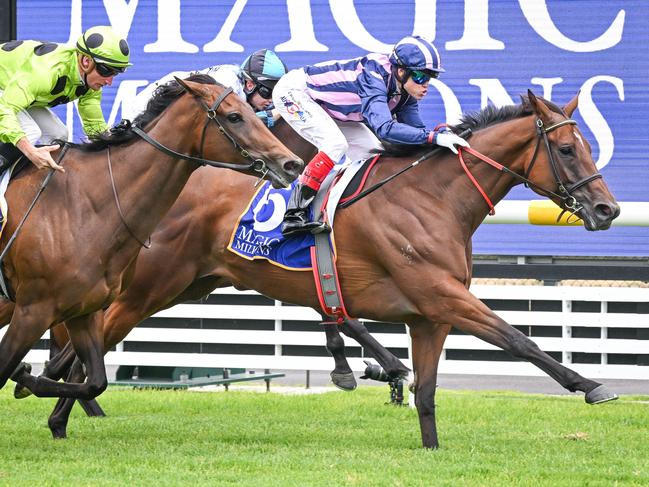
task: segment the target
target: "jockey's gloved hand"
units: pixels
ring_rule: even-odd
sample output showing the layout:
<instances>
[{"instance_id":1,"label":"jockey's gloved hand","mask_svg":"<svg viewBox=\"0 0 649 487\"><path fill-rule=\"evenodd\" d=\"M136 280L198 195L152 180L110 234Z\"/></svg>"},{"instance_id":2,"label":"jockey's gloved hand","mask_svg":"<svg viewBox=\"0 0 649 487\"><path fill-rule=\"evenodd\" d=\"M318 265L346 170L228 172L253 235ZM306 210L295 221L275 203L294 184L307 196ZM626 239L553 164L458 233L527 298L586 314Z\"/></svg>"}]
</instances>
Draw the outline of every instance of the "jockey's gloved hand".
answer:
<instances>
[{"instance_id":1,"label":"jockey's gloved hand","mask_svg":"<svg viewBox=\"0 0 649 487\"><path fill-rule=\"evenodd\" d=\"M268 128L272 128L274 126L275 118L273 112L273 110L269 109L265 110L262 110L255 113L266 124Z\"/></svg>"},{"instance_id":2,"label":"jockey's gloved hand","mask_svg":"<svg viewBox=\"0 0 649 487\"><path fill-rule=\"evenodd\" d=\"M268 128L272 128L275 124L281 117L279 110L275 109L273 104L270 104L267 108L256 113L257 116L263 120L266 124Z\"/></svg>"},{"instance_id":3,"label":"jockey's gloved hand","mask_svg":"<svg viewBox=\"0 0 649 487\"><path fill-rule=\"evenodd\" d=\"M465 140L452 132L447 130L448 131L442 131L435 133L432 139L432 143L436 144L443 147L450 149L453 153L457 154L459 152L455 146L470 147L469 143Z\"/></svg>"}]
</instances>

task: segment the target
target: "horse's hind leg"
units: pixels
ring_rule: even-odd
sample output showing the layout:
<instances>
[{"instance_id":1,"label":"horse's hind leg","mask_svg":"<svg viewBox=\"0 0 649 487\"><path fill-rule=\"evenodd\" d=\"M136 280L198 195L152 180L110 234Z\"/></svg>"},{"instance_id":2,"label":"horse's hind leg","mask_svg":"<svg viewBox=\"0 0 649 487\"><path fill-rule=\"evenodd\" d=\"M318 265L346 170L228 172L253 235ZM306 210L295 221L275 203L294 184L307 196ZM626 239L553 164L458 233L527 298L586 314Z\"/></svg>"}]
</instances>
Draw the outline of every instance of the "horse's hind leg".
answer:
<instances>
[{"instance_id":1,"label":"horse's hind leg","mask_svg":"<svg viewBox=\"0 0 649 487\"><path fill-rule=\"evenodd\" d=\"M415 381L413 385L415 396L415 403L419 418L422 437L422 443L425 448L435 448L439 446L436 427L435 406L435 396L437 379L438 365L444 342L451 328L449 325L434 325L423 320L419 322L409 323L412 340L412 357L415 374Z\"/></svg>"},{"instance_id":2,"label":"horse's hind leg","mask_svg":"<svg viewBox=\"0 0 649 487\"><path fill-rule=\"evenodd\" d=\"M344 334L355 340L367 351L370 356L374 357L389 376L394 379L401 378L407 378L410 371L398 358L384 347L370 334L365 326L359 320L345 320L340 329Z\"/></svg>"},{"instance_id":3,"label":"horse's hind leg","mask_svg":"<svg viewBox=\"0 0 649 487\"><path fill-rule=\"evenodd\" d=\"M103 311L99 310L90 314L74 318L66 322L72 343L79 357L86 368L88 380L83 383L61 383L42 376L36 377L24 374L17 380L31 390L38 397L67 397L85 399L92 399L105 390L107 382L104 364L102 324L103 320Z\"/></svg>"},{"instance_id":4,"label":"horse's hind leg","mask_svg":"<svg viewBox=\"0 0 649 487\"><path fill-rule=\"evenodd\" d=\"M76 358L76 354L63 324L60 324L53 327L50 331L50 359L39 376L47 378L57 381L69 374L71 368ZM105 413L95 399L85 400L79 398L79 403L88 416L93 417L104 417ZM33 393L28 388L21 384L17 383L14 389L14 397L19 400L28 397ZM78 382L82 382L86 379L83 374ZM66 382L74 382L67 379Z\"/></svg>"},{"instance_id":5,"label":"horse's hind leg","mask_svg":"<svg viewBox=\"0 0 649 487\"><path fill-rule=\"evenodd\" d=\"M327 317L323 315L325 333L327 338L326 347L334 359L335 363L335 368L330 374L333 383L342 390L351 391L355 389L357 385L353 372L347 361L345 354L345 347L344 342L338 331L336 323L327 322Z\"/></svg>"},{"instance_id":6,"label":"horse's hind leg","mask_svg":"<svg viewBox=\"0 0 649 487\"><path fill-rule=\"evenodd\" d=\"M45 366L39 376L57 381L66 376L76 356L76 351L75 353L66 331L65 334L65 341L59 342L62 336L61 329L65 330L64 324L58 324L50 329L50 359ZM32 392L23 384L17 383L14 389L14 398L21 399L31 396Z\"/></svg>"},{"instance_id":7,"label":"horse's hind leg","mask_svg":"<svg viewBox=\"0 0 649 487\"><path fill-rule=\"evenodd\" d=\"M41 375L45 376L54 380L58 380L68 375L76 356L64 324L60 324L51 328L50 333L50 359L46 365ZM93 417L102 417L106 416L103 410L95 399L86 400L78 399L79 404L88 416ZM84 375L77 382L83 382L85 375ZM16 394L19 386L17 383L14 393ZM75 381L66 380L66 382L75 382Z\"/></svg>"},{"instance_id":8,"label":"horse's hind leg","mask_svg":"<svg viewBox=\"0 0 649 487\"><path fill-rule=\"evenodd\" d=\"M67 426L70 414L76 400L72 398L66 398L60 397L48 420L48 425L54 439L62 439L67 438ZM74 383L78 383L83 381L85 377L82 366L80 361L75 358L66 379L66 382Z\"/></svg>"}]
</instances>

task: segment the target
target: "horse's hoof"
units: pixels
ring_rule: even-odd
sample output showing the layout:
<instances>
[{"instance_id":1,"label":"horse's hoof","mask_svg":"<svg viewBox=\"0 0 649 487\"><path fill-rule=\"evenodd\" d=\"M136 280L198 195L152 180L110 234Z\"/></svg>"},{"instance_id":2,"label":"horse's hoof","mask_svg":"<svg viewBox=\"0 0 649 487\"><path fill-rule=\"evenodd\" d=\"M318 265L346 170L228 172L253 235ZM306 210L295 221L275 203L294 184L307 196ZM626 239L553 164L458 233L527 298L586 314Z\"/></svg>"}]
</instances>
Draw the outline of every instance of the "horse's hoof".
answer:
<instances>
[{"instance_id":1,"label":"horse's hoof","mask_svg":"<svg viewBox=\"0 0 649 487\"><path fill-rule=\"evenodd\" d=\"M612 392L604 385L600 385L585 395L585 401L589 404L598 404L618 399L618 395Z\"/></svg>"},{"instance_id":2,"label":"horse's hoof","mask_svg":"<svg viewBox=\"0 0 649 487\"><path fill-rule=\"evenodd\" d=\"M17 399L22 399L28 397L32 395L32 392L26 387L20 384L16 384L14 390L14 398Z\"/></svg>"},{"instance_id":3,"label":"horse's hoof","mask_svg":"<svg viewBox=\"0 0 649 487\"><path fill-rule=\"evenodd\" d=\"M57 440L58 439L66 439L67 437L67 429L65 425L58 425L48 421L48 426L51 432L53 439Z\"/></svg>"},{"instance_id":4,"label":"horse's hoof","mask_svg":"<svg viewBox=\"0 0 649 487\"><path fill-rule=\"evenodd\" d=\"M54 440L58 440L67 439L67 434L64 428L62 431L56 431L52 430L52 435Z\"/></svg>"},{"instance_id":5,"label":"horse's hoof","mask_svg":"<svg viewBox=\"0 0 649 487\"><path fill-rule=\"evenodd\" d=\"M331 372L331 379L334 385L339 388L346 391L352 391L356 389L357 385L353 372L347 373L339 373Z\"/></svg>"},{"instance_id":6,"label":"horse's hoof","mask_svg":"<svg viewBox=\"0 0 649 487\"><path fill-rule=\"evenodd\" d=\"M30 374L32 369L32 368L31 364L23 362L21 362L16 369L15 369L10 378L14 381L17 382L23 374Z\"/></svg>"}]
</instances>

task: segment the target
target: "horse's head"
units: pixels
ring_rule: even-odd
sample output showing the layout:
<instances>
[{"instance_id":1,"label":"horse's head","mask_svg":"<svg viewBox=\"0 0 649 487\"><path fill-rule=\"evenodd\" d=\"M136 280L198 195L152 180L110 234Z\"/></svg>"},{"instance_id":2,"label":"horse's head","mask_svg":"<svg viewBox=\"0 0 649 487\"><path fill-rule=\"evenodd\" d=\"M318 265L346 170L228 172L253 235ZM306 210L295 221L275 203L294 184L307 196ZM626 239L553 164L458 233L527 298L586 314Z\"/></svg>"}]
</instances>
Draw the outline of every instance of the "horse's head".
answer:
<instances>
[{"instance_id":1,"label":"horse's head","mask_svg":"<svg viewBox=\"0 0 649 487\"><path fill-rule=\"evenodd\" d=\"M304 162L282 144L255 114L249 105L222 85L216 84L205 84L176 78L176 80L187 92L196 97L204 109L205 118L197 120L195 131L196 146L194 150L204 158L229 161L243 165L237 170L269 179L275 188L286 187L299 175L304 166Z\"/></svg>"},{"instance_id":2,"label":"horse's head","mask_svg":"<svg viewBox=\"0 0 649 487\"><path fill-rule=\"evenodd\" d=\"M562 110L552 109L545 101L536 97L532 92L528 90L528 100L536 116L537 145L534 155L525 168L526 175L537 187L533 190L545 196L543 188L554 194L546 194L564 210L574 213L583 220L585 228L591 231L608 229L613 221L619 214L620 208L597 169L592 158L591 147L579 130L574 120L570 119L578 103L578 94Z\"/></svg>"}]
</instances>

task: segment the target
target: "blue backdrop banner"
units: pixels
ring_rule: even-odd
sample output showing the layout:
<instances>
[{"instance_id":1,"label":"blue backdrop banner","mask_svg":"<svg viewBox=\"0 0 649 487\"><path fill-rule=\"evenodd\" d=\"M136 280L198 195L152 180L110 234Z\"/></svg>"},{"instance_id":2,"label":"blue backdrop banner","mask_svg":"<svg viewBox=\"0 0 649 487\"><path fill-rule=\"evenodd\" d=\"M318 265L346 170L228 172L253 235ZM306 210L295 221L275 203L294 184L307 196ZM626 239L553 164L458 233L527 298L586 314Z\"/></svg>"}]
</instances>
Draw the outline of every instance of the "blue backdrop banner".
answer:
<instances>
[{"instance_id":1,"label":"blue backdrop banner","mask_svg":"<svg viewBox=\"0 0 649 487\"><path fill-rule=\"evenodd\" d=\"M370 51L389 52L392 44L407 34L419 34L432 40L440 51L446 74L431 83L431 90L422 105L423 118L431 125L456 122L462 112L477 110L489 104L501 105L519 102L518 95L529 90L563 105L580 91L579 107L574 117L593 148L593 157L618 201L649 201L649 168L646 153L649 143L649 129L646 121L649 108L649 50L647 46L649 3L645 0L409 0L65 0L17 0L18 38L73 43L83 30L94 25L111 25L129 39L134 66L104 90L104 111L111 123L134 115L129 108L138 92L170 71L189 71L223 63L240 63L252 50L274 48L290 68L327 60L351 58ZM536 227L529 225L482 225L474 239L474 254L621 256L649 256L649 228L613 228L605 232L590 233L579 227ZM77 140L82 134L73 106L56 109ZM507 198L515 200L535 199L536 195L519 186Z\"/></svg>"}]
</instances>

